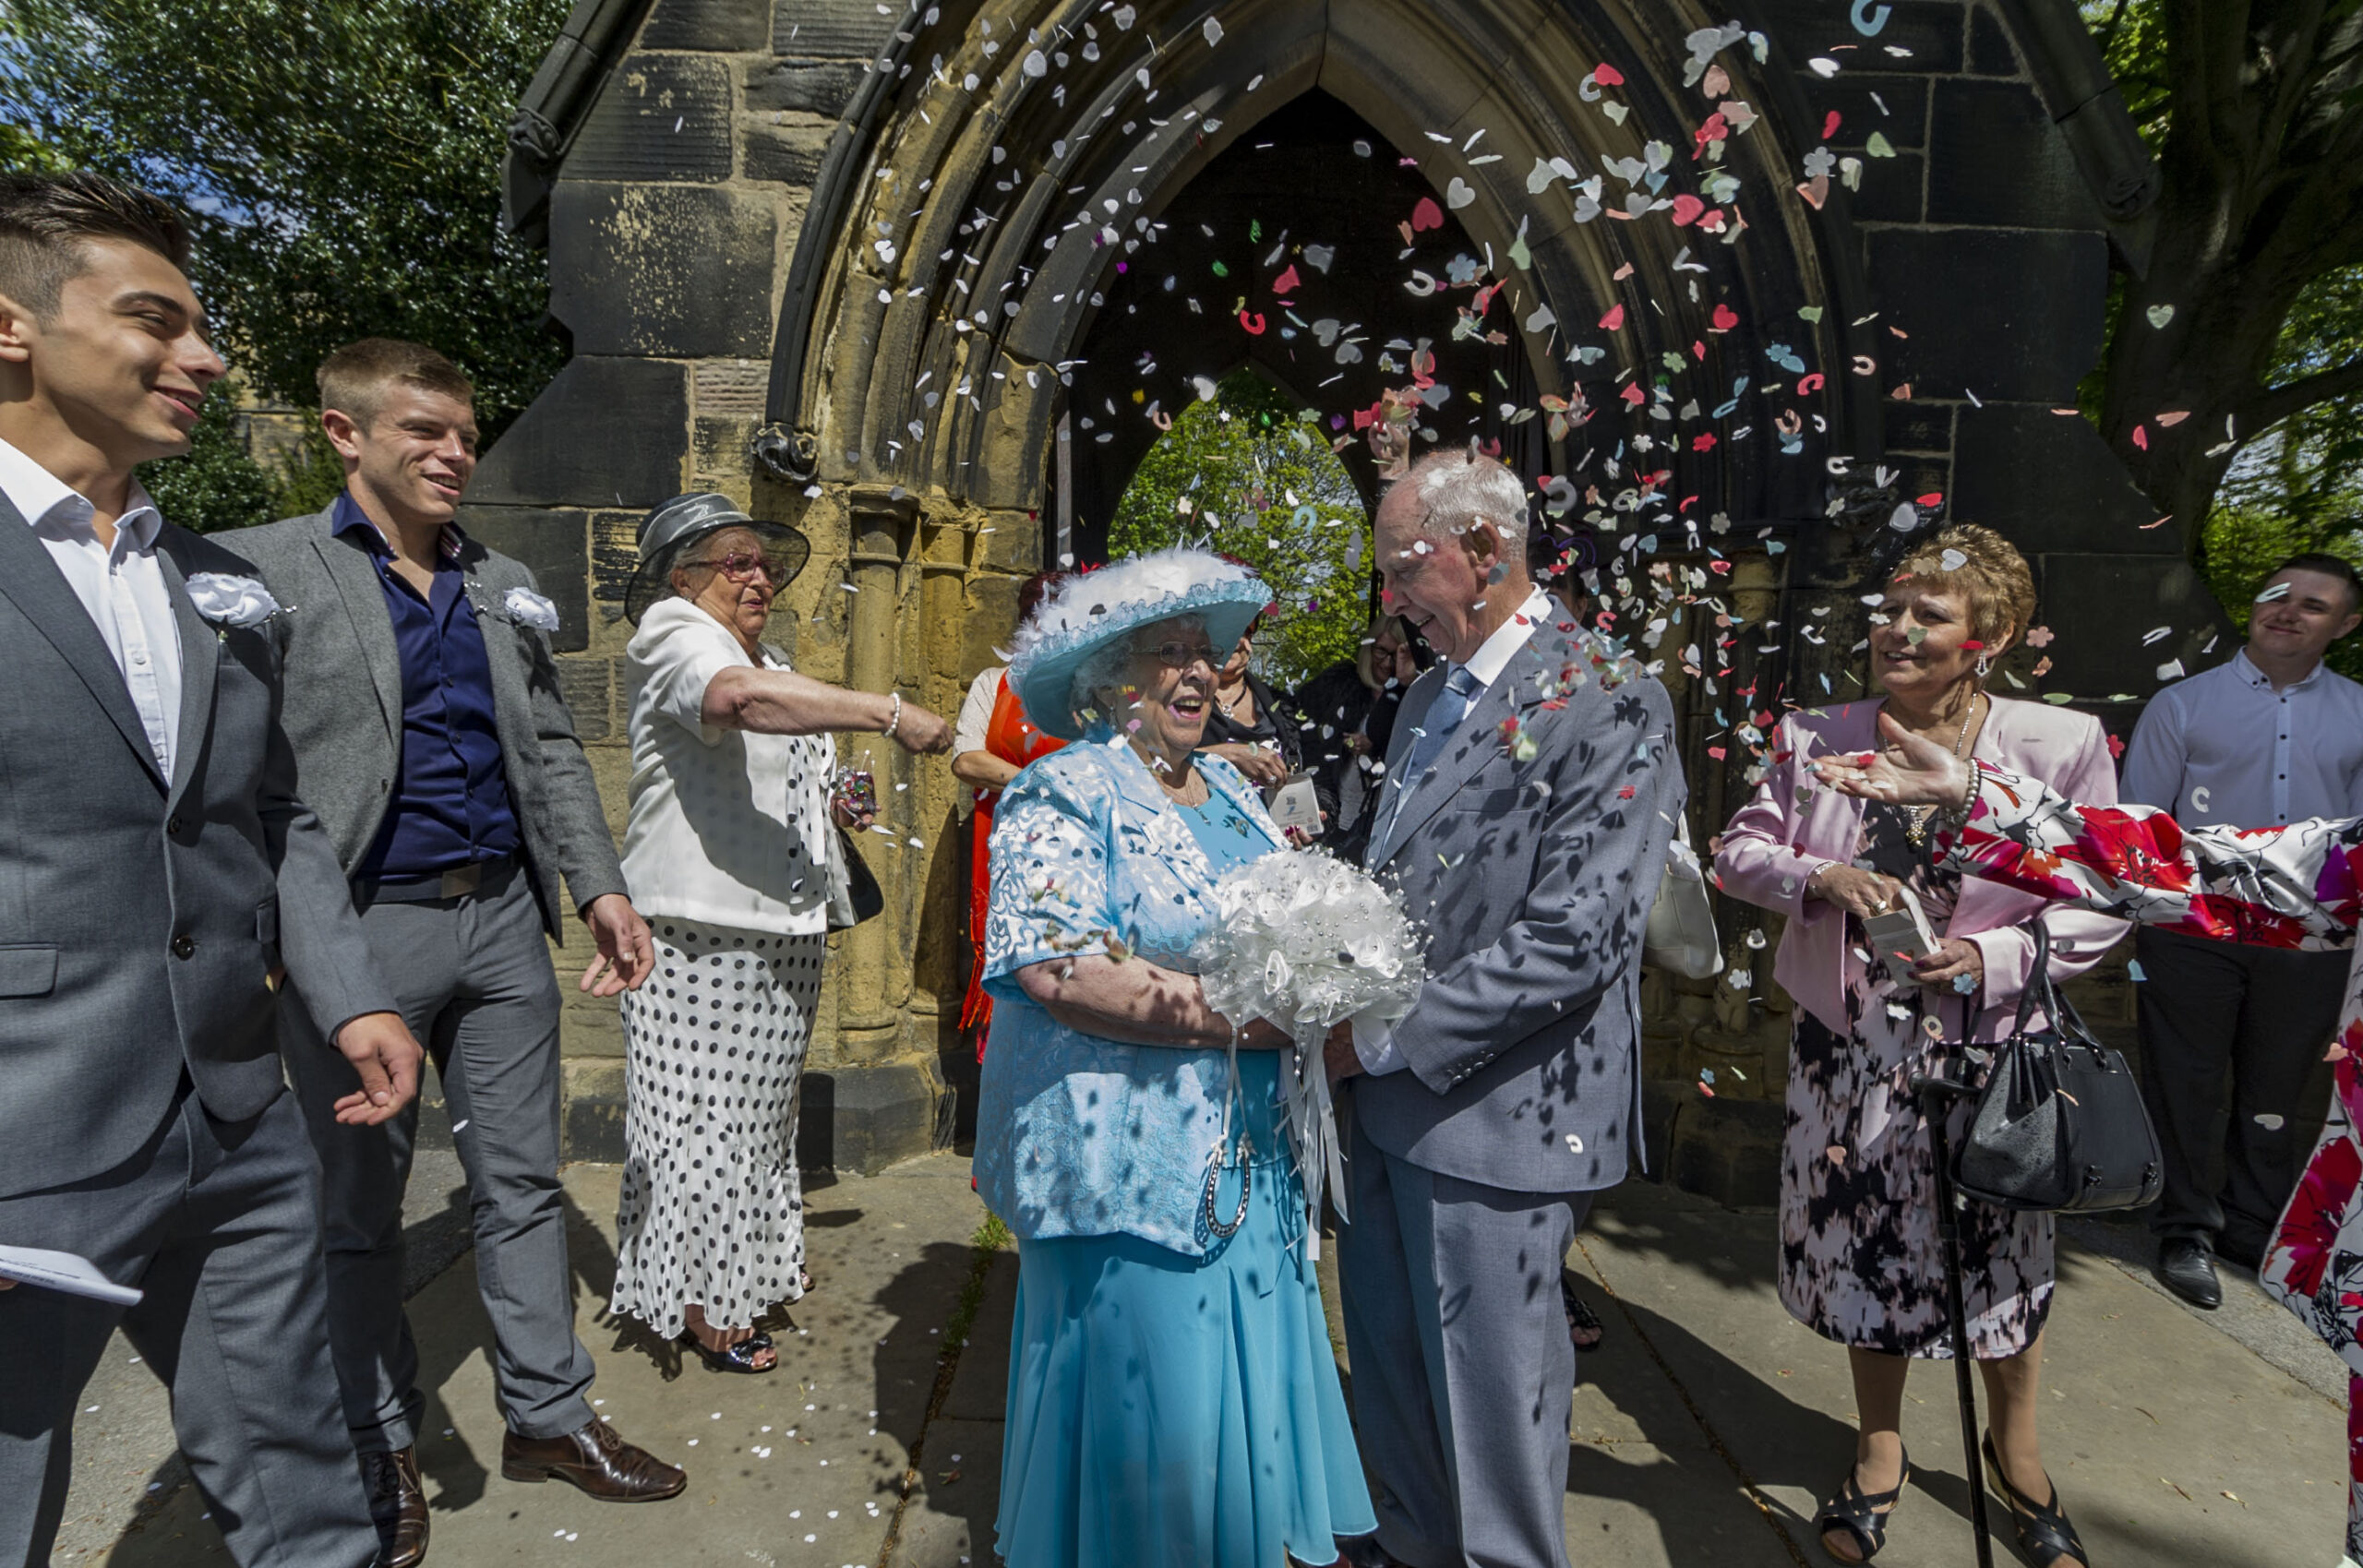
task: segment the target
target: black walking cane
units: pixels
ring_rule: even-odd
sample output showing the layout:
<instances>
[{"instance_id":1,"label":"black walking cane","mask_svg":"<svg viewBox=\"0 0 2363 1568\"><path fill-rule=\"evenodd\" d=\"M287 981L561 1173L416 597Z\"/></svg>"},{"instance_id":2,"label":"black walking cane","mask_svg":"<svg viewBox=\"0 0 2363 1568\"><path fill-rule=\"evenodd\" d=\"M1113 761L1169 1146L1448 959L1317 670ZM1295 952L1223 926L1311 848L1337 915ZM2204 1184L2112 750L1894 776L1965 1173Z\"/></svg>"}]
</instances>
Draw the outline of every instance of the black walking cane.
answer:
<instances>
[{"instance_id":1,"label":"black walking cane","mask_svg":"<svg viewBox=\"0 0 2363 1568\"><path fill-rule=\"evenodd\" d=\"M1973 1096L1979 1091L1942 1074L1913 1080L1912 1086L1929 1128L1935 1164L1937 1194L1948 1313L1950 1323L1978 1568L1992 1568L1992 1549L1977 1421L1972 1357L1961 1278L1958 1220L1959 1200L1954 1186L1948 1125L1950 1100Z\"/></svg>"}]
</instances>

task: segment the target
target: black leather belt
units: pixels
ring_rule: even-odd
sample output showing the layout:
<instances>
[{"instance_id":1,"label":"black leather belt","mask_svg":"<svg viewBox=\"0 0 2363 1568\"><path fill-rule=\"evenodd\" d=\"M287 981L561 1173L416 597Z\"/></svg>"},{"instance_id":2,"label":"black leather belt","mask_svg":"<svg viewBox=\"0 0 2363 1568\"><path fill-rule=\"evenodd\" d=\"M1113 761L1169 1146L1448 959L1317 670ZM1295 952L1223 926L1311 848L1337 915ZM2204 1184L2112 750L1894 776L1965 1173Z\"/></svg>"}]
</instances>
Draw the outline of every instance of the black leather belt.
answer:
<instances>
[{"instance_id":1,"label":"black leather belt","mask_svg":"<svg viewBox=\"0 0 2363 1568\"><path fill-rule=\"evenodd\" d=\"M507 856L468 864L430 877L390 879L358 883L359 902L365 906L378 903L429 904L448 901L480 892L498 892L516 869L516 856Z\"/></svg>"}]
</instances>

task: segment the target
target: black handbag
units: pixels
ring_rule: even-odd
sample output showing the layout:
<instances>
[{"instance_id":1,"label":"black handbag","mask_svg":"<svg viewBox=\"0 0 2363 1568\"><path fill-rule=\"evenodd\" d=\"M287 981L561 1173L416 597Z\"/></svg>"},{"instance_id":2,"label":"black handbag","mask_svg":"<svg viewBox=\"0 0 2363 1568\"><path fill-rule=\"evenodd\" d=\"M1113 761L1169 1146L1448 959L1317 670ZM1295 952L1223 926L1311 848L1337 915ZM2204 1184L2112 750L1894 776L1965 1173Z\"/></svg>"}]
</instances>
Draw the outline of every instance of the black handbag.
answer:
<instances>
[{"instance_id":1,"label":"black handbag","mask_svg":"<svg viewBox=\"0 0 2363 1568\"><path fill-rule=\"evenodd\" d=\"M1955 1164L1954 1183L1969 1198L2007 1209L2038 1212L2094 1212L2138 1207L2155 1200L2162 1186L2162 1155L2135 1077L2119 1053L2098 1043L2050 978L2048 933L2040 919L2033 922L2034 959L2009 1037L1998 1047ZM2042 1034L2028 1033L2030 1011L2038 1000L2051 1023Z\"/></svg>"},{"instance_id":2,"label":"black handbag","mask_svg":"<svg viewBox=\"0 0 2363 1568\"><path fill-rule=\"evenodd\" d=\"M827 871L827 926L831 930L848 929L884 912L883 892L843 826L834 827L829 845Z\"/></svg>"}]
</instances>

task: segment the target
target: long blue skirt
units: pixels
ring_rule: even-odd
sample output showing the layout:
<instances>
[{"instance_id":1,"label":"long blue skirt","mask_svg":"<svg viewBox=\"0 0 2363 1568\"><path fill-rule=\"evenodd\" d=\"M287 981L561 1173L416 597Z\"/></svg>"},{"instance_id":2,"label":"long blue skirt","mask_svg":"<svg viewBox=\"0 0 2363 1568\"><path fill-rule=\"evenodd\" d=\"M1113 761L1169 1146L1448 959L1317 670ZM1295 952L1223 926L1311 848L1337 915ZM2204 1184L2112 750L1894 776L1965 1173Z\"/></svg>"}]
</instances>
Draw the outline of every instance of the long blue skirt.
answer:
<instances>
[{"instance_id":1,"label":"long blue skirt","mask_svg":"<svg viewBox=\"0 0 2363 1568\"><path fill-rule=\"evenodd\" d=\"M1281 1568L1283 1549L1310 1565L1336 1561L1335 1536L1368 1534L1376 1525L1348 1418L1314 1269L1305 1257L1302 1190L1270 1105L1278 1064L1271 1053L1241 1054L1241 1098L1257 1154L1247 1216L1239 1232L1197 1260L1128 1235L1021 1241L998 1526L998 1550L1011 1568L1104 1568L1115 1564L1183 1568ZM1239 1176L1227 1173L1218 1200L1224 1219L1237 1212Z\"/></svg>"}]
</instances>

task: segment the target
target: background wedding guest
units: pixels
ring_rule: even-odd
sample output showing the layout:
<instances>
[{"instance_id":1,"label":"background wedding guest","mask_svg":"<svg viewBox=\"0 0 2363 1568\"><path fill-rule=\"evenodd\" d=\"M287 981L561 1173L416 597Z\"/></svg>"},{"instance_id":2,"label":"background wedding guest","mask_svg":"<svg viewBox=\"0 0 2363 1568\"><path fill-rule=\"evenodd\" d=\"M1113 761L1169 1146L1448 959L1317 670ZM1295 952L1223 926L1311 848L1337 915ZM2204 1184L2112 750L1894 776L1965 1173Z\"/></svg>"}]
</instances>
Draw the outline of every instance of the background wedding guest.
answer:
<instances>
[{"instance_id":1,"label":"background wedding guest","mask_svg":"<svg viewBox=\"0 0 2363 1568\"><path fill-rule=\"evenodd\" d=\"M470 1190L481 1296L493 1330L505 1478L568 1480L601 1500L639 1501L677 1495L684 1474L621 1440L588 1403L594 1362L575 1335L559 1162L559 993L547 945L577 914L597 948L582 987L604 996L642 982L650 968L649 933L628 899L603 808L562 694L548 637L559 619L525 567L468 537L454 518L477 461L472 385L443 355L414 343L369 338L330 353L318 372L322 429L344 467L345 487L327 510L222 536L254 561L281 602L300 607L282 633L290 684L282 713L302 790L333 842L377 964L434 1058ZM403 1202L418 1128L415 1107L377 1128L340 1125L330 1108L354 1086L349 1068L329 1057L301 1010L285 1011L285 1047L321 1159L331 1329L346 1413L387 1547L386 1568L410 1568L426 1555L429 1518L415 1448L426 1402L404 1295Z\"/></svg>"},{"instance_id":2,"label":"background wedding guest","mask_svg":"<svg viewBox=\"0 0 2363 1568\"><path fill-rule=\"evenodd\" d=\"M1398 886L1409 915L1433 933L1420 998L1392 1030L1341 1026L1328 1047L1332 1073L1352 1075L1349 1223L1340 1231L1339 1266L1359 1430L1376 1486L1379 1545L1406 1562L1562 1568L1575 1350L1559 1286L1564 1262L1596 1191L1624 1179L1637 1122L1640 952L1646 919L1685 792L1664 688L1589 638L1569 633L1525 569L1526 487L1495 460L1449 450L1423 458L1380 502L1374 535L1385 601L1445 662L1413 686L1396 724L1366 865Z\"/></svg>"},{"instance_id":3,"label":"background wedding guest","mask_svg":"<svg viewBox=\"0 0 2363 1568\"><path fill-rule=\"evenodd\" d=\"M956 797L956 811L970 823L970 878L968 924L972 964L958 1026L972 1036L980 1060L989 1032L992 1002L983 984L985 931L990 875L990 837L1000 792L1023 766L1065 744L1062 740L1031 724L1005 678L1005 666L989 665L972 680L954 723L951 766L954 778L968 787ZM1016 595L1016 612L1021 624L1033 614L1045 594L1065 574L1039 571L1023 581Z\"/></svg>"},{"instance_id":4,"label":"background wedding guest","mask_svg":"<svg viewBox=\"0 0 2363 1568\"><path fill-rule=\"evenodd\" d=\"M645 515L639 528L640 564L626 594L626 615L639 627L626 652L633 771L623 869L636 902L654 919L655 977L620 1003L627 1043L626 1162L619 1198L618 1266L610 1307L693 1347L717 1371L766 1373L777 1361L772 1340L752 1326L762 1312L807 1292L800 1175L797 1156L798 1090L822 979L835 824L866 829L873 810L832 798L835 730L883 734L916 754L942 751L950 736L941 718L896 695L849 690L795 673L782 652L761 640L774 598L802 569L810 549L803 533L785 524L755 521L720 494L677 496Z\"/></svg>"},{"instance_id":5,"label":"background wedding guest","mask_svg":"<svg viewBox=\"0 0 2363 1568\"><path fill-rule=\"evenodd\" d=\"M2297 1131L2292 1125L2344 1000L2347 964L2340 953L2226 944L2146 924L2136 933L2140 1040L2144 1090L2164 1157L2164 1190L2150 1220L2159 1243L2156 1275L2181 1298L2210 1310L2222 1300L2213 1255L2254 1270L2297 1178ZM2309 819L2363 815L2363 688L2323 665L2327 647L2362 624L2356 570L2335 556L2308 554L2283 562L2256 596L2246 645L2228 663L2165 687L2147 704L2124 760L2122 798L2164 808L2187 827L2266 828ZM2222 1115L2222 1185L2210 1182Z\"/></svg>"},{"instance_id":6,"label":"background wedding guest","mask_svg":"<svg viewBox=\"0 0 2363 1568\"><path fill-rule=\"evenodd\" d=\"M48 1563L68 1493L76 1407L117 1325L168 1386L178 1445L234 1558L249 1568L366 1568L380 1550L339 1406L319 1248L318 1168L273 1037L273 1016L306 1008L308 1049L335 1058L346 1087L324 1113L355 1132L408 1114L422 1058L355 919L329 836L295 794L295 766L277 729L285 612L268 600L246 559L163 521L133 473L138 463L185 453L222 364L184 271L189 244L181 216L161 199L95 176L0 174L0 1239L78 1255L143 1297L132 1307L0 1280L0 1562Z\"/></svg>"},{"instance_id":7,"label":"background wedding guest","mask_svg":"<svg viewBox=\"0 0 2363 1568\"><path fill-rule=\"evenodd\" d=\"M1882 698L1786 716L1776 730L1771 768L1724 832L1715 865L1724 892L1787 916L1773 976L1796 1002L1781 1167L1780 1296L1793 1317L1848 1349L1860 1424L1853 1469L1814 1521L1828 1551L1843 1562L1862 1562L1877 1551L1910 1475L1900 1422L1911 1359L1955 1356L1945 1306L1931 1138L1909 1088L1913 1079L1958 1066L1961 1042L1992 1046L2009 1035L2033 959L2032 920L2046 921L2056 978L2089 970L2124 932L2124 923L1973 880L1939 862L1928 810L1866 803L1813 784L1813 757L1872 746L1880 716L1946 748L2113 803L2114 779L2103 729L2091 716L1988 694L1984 682L1993 662L2022 637L2035 608L2032 575L2021 554L1989 529L1950 526L1916 546L1893 574L1873 620L1869 652ZM2081 1563L2081 1552L2045 1476L2036 1427L2044 1330L2053 1294L2053 1218L1971 1203L1961 1214L1961 1263L1973 1352L1983 1372L2001 1477L2050 1512L2061 1553L2034 1561ZM1900 905L1902 887L1917 897L1937 945L1913 964L1873 954L1860 920Z\"/></svg>"},{"instance_id":8,"label":"background wedding guest","mask_svg":"<svg viewBox=\"0 0 2363 1568\"><path fill-rule=\"evenodd\" d=\"M1384 772L1384 757L1401 699L1424 664L1425 652L1397 616L1382 613L1373 618L1353 660L1341 662L1312 678L1287 700L1301 723L1301 746L1325 809L1332 812L1322 845L1327 852L1357 863L1367 842L1370 816Z\"/></svg>"},{"instance_id":9,"label":"background wedding guest","mask_svg":"<svg viewBox=\"0 0 2363 1568\"><path fill-rule=\"evenodd\" d=\"M1204 551L1171 550L1122 562L1062 585L1018 631L1010 678L1038 726L1077 743L1025 769L1006 790L994 836L987 976L999 1001L983 1073L976 1161L979 1191L1015 1234L1020 1256L997 1531L1001 1558L1033 1568L1096 1568L1117 1562L1239 1568L1335 1562L1335 1537L1366 1533L1373 1522L1305 1235L1303 1190L1277 1100L1278 1030L1211 1011L1185 955L1217 915L1210 892L1224 870L1281 848L1283 836L1239 771L1200 749L1219 660L1270 596L1252 572ZM1232 1135L1253 1144L1208 1192L1209 1160L1233 1158ZM1231 1055L1232 1023L1249 1026Z\"/></svg>"},{"instance_id":10,"label":"background wedding guest","mask_svg":"<svg viewBox=\"0 0 2363 1568\"><path fill-rule=\"evenodd\" d=\"M1265 789L1281 782L1304 765L1298 722L1268 683L1252 668L1255 625L1252 623L1237 636L1217 675L1202 748L1233 765L1253 784Z\"/></svg>"}]
</instances>

